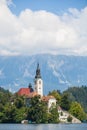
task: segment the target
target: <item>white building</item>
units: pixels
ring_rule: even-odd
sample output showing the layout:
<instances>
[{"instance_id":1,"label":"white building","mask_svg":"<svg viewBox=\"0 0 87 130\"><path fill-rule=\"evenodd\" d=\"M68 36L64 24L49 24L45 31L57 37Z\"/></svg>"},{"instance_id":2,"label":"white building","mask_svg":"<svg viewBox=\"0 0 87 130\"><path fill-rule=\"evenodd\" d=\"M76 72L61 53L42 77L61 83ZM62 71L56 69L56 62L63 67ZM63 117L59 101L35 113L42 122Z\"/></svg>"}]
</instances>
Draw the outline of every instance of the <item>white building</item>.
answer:
<instances>
[{"instance_id":1,"label":"white building","mask_svg":"<svg viewBox=\"0 0 87 130\"><path fill-rule=\"evenodd\" d=\"M47 102L48 108L49 109L52 105L56 105L56 99L52 96L43 96L43 80L42 80L40 71L39 64L37 64L37 66L35 78L34 83L35 83L35 87L33 88L35 88L35 92L39 95L40 95L42 100Z\"/></svg>"},{"instance_id":2,"label":"white building","mask_svg":"<svg viewBox=\"0 0 87 130\"><path fill-rule=\"evenodd\" d=\"M39 95L41 98L41 100L45 101L47 103L48 109L53 105L56 106L56 100L54 96L43 96L43 81L41 75L39 64L37 64L36 72L34 82L34 91L33 91L28 94L25 93L26 97L26 106L29 106L31 98L32 98ZM30 85L29 89L32 88L31 85ZM24 90L24 89L23 88L23 90ZM23 92L23 94L24 94L24 93ZM28 90L28 91L29 91L29 90Z\"/></svg>"},{"instance_id":3,"label":"white building","mask_svg":"<svg viewBox=\"0 0 87 130\"><path fill-rule=\"evenodd\" d=\"M71 117L72 119L71 123L81 123L81 121L70 114L69 112L62 110L62 109L59 105L58 109L59 117L60 122L64 123L68 123L67 119L69 118L67 117Z\"/></svg>"},{"instance_id":4,"label":"white building","mask_svg":"<svg viewBox=\"0 0 87 130\"><path fill-rule=\"evenodd\" d=\"M40 71L39 64L37 66L35 80L34 81L35 85L34 89L35 87L35 92L42 97L43 95L43 81L41 77Z\"/></svg>"},{"instance_id":5,"label":"white building","mask_svg":"<svg viewBox=\"0 0 87 130\"><path fill-rule=\"evenodd\" d=\"M48 110L52 105L53 107L56 106L56 100L54 96L43 96L42 99L43 101L47 102Z\"/></svg>"},{"instance_id":6,"label":"white building","mask_svg":"<svg viewBox=\"0 0 87 130\"><path fill-rule=\"evenodd\" d=\"M66 121L67 123L67 118L69 117L69 113L67 111L61 110L63 109L59 106L58 108L59 118L60 121L65 123Z\"/></svg>"}]
</instances>

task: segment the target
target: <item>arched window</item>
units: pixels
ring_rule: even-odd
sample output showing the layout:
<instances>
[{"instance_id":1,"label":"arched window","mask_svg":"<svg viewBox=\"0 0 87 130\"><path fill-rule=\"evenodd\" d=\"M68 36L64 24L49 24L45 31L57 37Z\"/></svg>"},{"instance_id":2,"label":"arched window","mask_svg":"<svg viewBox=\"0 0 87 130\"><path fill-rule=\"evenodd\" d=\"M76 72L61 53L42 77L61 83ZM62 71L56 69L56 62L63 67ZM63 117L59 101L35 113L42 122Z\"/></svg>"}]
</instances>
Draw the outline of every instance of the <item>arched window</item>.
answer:
<instances>
[{"instance_id":1,"label":"arched window","mask_svg":"<svg viewBox=\"0 0 87 130\"><path fill-rule=\"evenodd\" d=\"M41 84L41 81L39 81L39 84Z\"/></svg>"}]
</instances>

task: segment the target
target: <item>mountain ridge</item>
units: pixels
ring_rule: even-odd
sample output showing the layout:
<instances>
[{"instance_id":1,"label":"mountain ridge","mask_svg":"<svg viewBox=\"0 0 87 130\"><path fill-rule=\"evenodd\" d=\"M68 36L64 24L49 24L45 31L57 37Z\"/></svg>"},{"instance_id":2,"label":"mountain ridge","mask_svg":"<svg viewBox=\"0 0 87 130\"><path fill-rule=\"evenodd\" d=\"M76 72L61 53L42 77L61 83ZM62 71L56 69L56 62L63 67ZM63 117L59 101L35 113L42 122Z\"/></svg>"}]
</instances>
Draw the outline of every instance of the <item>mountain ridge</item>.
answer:
<instances>
[{"instance_id":1,"label":"mountain ridge","mask_svg":"<svg viewBox=\"0 0 87 130\"><path fill-rule=\"evenodd\" d=\"M86 70L87 62L87 56L69 56L63 55L37 54L38 55L26 56L14 56L8 57L4 56L0 56L0 86L6 88L4 89L9 89L14 92L14 91L18 91L19 88L23 87L27 87L30 82L31 82L34 87L34 79L36 71L37 64L39 61L41 72L42 77L44 84L44 94L46 94L50 91L54 89L63 91L63 90L67 89L67 88L75 85L76 86L86 85L87 83L87 68Z\"/></svg>"}]
</instances>

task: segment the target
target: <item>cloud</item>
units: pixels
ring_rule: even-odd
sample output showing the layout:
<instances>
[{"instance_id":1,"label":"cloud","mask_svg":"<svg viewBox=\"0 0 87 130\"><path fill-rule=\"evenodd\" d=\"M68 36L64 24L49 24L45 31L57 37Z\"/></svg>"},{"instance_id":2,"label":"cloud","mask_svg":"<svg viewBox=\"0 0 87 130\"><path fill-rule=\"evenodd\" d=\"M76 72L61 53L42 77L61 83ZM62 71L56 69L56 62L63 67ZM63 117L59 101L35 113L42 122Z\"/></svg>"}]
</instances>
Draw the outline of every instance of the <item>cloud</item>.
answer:
<instances>
[{"instance_id":1,"label":"cloud","mask_svg":"<svg viewBox=\"0 0 87 130\"><path fill-rule=\"evenodd\" d=\"M8 6L10 4L12 4L12 0L0 0L0 47L0 55L27 55L39 53L45 53L64 54L83 55L87 55L87 11L87 7L81 10L77 10L76 8L69 8L68 12L65 13L61 16L59 16L50 12L48 12L44 10L37 11L33 11L29 9L26 9L21 12L20 12L19 16L17 16L11 12L11 11Z\"/></svg>"},{"instance_id":2,"label":"cloud","mask_svg":"<svg viewBox=\"0 0 87 130\"><path fill-rule=\"evenodd\" d=\"M2 49L1 51L0 49L0 55L3 56L16 56L21 54L19 53L15 51L16 52L11 51L13 52L6 50Z\"/></svg>"}]
</instances>

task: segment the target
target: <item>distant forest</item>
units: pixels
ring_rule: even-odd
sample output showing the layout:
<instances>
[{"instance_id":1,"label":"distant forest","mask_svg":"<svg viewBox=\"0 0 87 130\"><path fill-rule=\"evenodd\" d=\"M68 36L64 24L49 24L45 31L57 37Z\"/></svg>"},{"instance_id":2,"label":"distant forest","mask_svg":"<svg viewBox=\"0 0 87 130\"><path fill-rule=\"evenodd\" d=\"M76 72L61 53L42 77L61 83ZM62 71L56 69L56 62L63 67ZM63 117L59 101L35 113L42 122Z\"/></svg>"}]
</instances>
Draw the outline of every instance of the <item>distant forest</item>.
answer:
<instances>
[{"instance_id":1,"label":"distant forest","mask_svg":"<svg viewBox=\"0 0 87 130\"><path fill-rule=\"evenodd\" d=\"M69 88L65 91L63 92L66 93L67 93L69 97L70 100L72 101L76 101L80 103L84 109L84 110L87 114L87 86L83 86L79 87L73 87Z\"/></svg>"}]
</instances>

